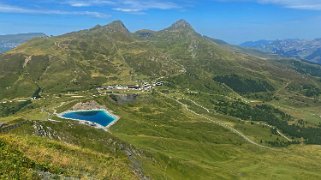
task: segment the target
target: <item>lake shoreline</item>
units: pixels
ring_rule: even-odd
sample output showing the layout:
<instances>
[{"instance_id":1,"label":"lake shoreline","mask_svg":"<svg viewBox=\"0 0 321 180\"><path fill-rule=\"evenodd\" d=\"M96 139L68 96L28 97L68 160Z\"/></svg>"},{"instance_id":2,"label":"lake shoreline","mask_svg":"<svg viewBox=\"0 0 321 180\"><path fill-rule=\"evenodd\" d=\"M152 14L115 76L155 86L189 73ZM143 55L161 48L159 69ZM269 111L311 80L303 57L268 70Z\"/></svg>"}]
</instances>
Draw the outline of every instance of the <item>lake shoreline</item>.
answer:
<instances>
[{"instance_id":1,"label":"lake shoreline","mask_svg":"<svg viewBox=\"0 0 321 180\"><path fill-rule=\"evenodd\" d=\"M86 109L80 110L82 109L76 110L69 110L62 112L58 114L57 113L57 117L64 119L72 120L80 122L82 124L89 125L93 123L95 124L95 128L107 130L113 125L118 122L118 121L120 118L120 116L116 115L111 111L107 111L109 110L106 108L100 108L98 109ZM115 119L113 120L106 126L101 125L97 123L89 121L90 120L84 120L72 118L68 118L63 116L65 114L75 112L91 112L94 111L102 111L113 118Z\"/></svg>"}]
</instances>

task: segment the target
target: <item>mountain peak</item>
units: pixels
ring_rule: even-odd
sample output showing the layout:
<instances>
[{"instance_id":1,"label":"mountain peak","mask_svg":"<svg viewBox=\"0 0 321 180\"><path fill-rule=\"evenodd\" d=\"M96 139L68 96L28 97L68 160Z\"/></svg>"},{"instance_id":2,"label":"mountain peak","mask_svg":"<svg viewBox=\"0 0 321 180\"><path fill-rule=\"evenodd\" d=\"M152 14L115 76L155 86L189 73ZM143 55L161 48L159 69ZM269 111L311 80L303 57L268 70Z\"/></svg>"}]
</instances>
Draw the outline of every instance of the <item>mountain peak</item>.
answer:
<instances>
[{"instance_id":1,"label":"mountain peak","mask_svg":"<svg viewBox=\"0 0 321 180\"><path fill-rule=\"evenodd\" d=\"M118 20L114 21L104 27L107 28L109 31L114 32L118 32L129 33L129 31L126 27L122 21Z\"/></svg>"},{"instance_id":2,"label":"mountain peak","mask_svg":"<svg viewBox=\"0 0 321 180\"><path fill-rule=\"evenodd\" d=\"M113 21L109 24L107 25L110 26L120 26L125 27L124 23L120 20L116 20L114 21Z\"/></svg>"},{"instance_id":3,"label":"mountain peak","mask_svg":"<svg viewBox=\"0 0 321 180\"><path fill-rule=\"evenodd\" d=\"M172 25L170 28L171 29L192 29L193 31L193 27L185 20L181 19L182 20L179 20L173 24Z\"/></svg>"}]
</instances>

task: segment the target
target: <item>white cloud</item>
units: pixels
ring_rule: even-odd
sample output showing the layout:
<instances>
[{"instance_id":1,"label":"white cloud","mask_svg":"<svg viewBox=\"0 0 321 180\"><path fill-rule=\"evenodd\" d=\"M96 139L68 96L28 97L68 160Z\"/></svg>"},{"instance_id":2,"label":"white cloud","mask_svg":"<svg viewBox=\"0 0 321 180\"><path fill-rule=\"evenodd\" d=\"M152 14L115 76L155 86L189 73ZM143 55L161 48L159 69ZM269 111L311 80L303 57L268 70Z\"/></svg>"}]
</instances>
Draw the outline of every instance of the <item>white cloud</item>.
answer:
<instances>
[{"instance_id":1,"label":"white cloud","mask_svg":"<svg viewBox=\"0 0 321 180\"><path fill-rule=\"evenodd\" d=\"M319 0L260 0L257 2L261 3L272 4L276 4L284 6L288 8L298 9L315 10L321 10L321 1Z\"/></svg>"},{"instance_id":2,"label":"white cloud","mask_svg":"<svg viewBox=\"0 0 321 180\"><path fill-rule=\"evenodd\" d=\"M141 10L142 9L128 8L114 8L114 10L124 12L131 13L140 12Z\"/></svg>"},{"instance_id":3,"label":"white cloud","mask_svg":"<svg viewBox=\"0 0 321 180\"><path fill-rule=\"evenodd\" d=\"M202 3L201 1L197 2L198 1L186 0L108 0L110 1L102 0L89 0L85 2L92 2L92 4L104 4L110 3L107 5L112 5L114 10L125 12L138 12L147 10L152 9L158 9L162 10L183 8L192 4L198 3ZM228 2L254 2L262 4L273 4L282 6L286 8L298 9L307 10L321 10L321 0L215 0L213 1ZM73 0L76 1L82 1L80 0Z\"/></svg>"},{"instance_id":4,"label":"white cloud","mask_svg":"<svg viewBox=\"0 0 321 180\"><path fill-rule=\"evenodd\" d=\"M90 16L100 18L105 18L110 17L110 15L98 12L88 11L68 11L56 10L38 9L34 9L21 7L4 4L0 3L0 13L11 13L30 14L46 14L51 15L49 14L60 15L79 15Z\"/></svg>"},{"instance_id":5,"label":"white cloud","mask_svg":"<svg viewBox=\"0 0 321 180\"><path fill-rule=\"evenodd\" d=\"M294 9L311 10L321 10L321 0L215 0L213 1L226 2L255 2L263 4L273 4L282 6L288 8Z\"/></svg>"},{"instance_id":6,"label":"white cloud","mask_svg":"<svg viewBox=\"0 0 321 180\"><path fill-rule=\"evenodd\" d=\"M86 0L88 1L80 0L68 0L63 3L65 4L69 4L70 6L77 7L100 6L108 6L117 11L128 12L140 12L152 9L166 10L171 9L177 9L182 7L173 2L161 0Z\"/></svg>"},{"instance_id":7,"label":"white cloud","mask_svg":"<svg viewBox=\"0 0 321 180\"><path fill-rule=\"evenodd\" d=\"M115 3L114 1L104 0L68 0L62 4L69 4L70 6L77 7L84 7L95 6L110 5L114 5Z\"/></svg>"}]
</instances>

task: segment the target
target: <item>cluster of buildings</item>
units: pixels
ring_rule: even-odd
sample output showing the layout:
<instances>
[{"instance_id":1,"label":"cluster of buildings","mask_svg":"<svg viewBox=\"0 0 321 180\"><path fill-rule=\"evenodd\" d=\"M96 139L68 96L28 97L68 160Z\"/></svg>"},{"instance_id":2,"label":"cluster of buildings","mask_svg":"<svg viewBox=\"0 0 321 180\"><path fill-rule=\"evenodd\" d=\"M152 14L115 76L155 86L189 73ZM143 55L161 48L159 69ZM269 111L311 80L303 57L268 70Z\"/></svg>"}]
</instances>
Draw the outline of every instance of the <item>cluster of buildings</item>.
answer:
<instances>
[{"instance_id":1,"label":"cluster of buildings","mask_svg":"<svg viewBox=\"0 0 321 180\"><path fill-rule=\"evenodd\" d=\"M151 83L151 84L146 82L141 85L120 85L110 86L106 86L98 87L97 90L131 90L144 91L148 91L152 89L154 87L159 86L163 86L163 82L159 82Z\"/></svg>"},{"instance_id":2,"label":"cluster of buildings","mask_svg":"<svg viewBox=\"0 0 321 180\"><path fill-rule=\"evenodd\" d=\"M28 100L29 99L25 99L21 100L17 100L13 101L13 100L4 101L0 102L0 104L4 104L16 102L24 102Z\"/></svg>"}]
</instances>

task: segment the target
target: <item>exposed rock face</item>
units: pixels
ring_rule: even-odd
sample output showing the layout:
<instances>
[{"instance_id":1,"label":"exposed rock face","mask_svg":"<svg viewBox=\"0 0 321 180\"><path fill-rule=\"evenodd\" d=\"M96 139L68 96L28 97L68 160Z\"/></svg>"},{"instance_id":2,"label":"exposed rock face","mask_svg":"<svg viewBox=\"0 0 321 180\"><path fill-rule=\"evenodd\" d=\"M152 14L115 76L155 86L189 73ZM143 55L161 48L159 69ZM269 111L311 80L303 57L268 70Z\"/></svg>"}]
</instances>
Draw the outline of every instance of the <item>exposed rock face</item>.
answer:
<instances>
[{"instance_id":1,"label":"exposed rock face","mask_svg":"<svg viewBox=\"0 0 321 180\"><path fill-rule=\"evenodd\" d=\"M56 131L54 131L51 127L43 125L42 124L37 122L36 120L33 125L35 131L34 132L35 135L42 137L48 137L50 139L57 139L62 140L61 138Z\"/></svg>"},{"instance_id":2,"label":"exposed rock face","mask_svg":"<svg viewBox=\"0 0 321 180\"><path fill-rule=\"evenodd\" d=\"M119 94L113 94L109 96L111 97L110 98L114 101L119 104L123 104L128 103L135 102L138 96L138 94L129 94L125 95L121 94L117 95Z\"/></svg>"},{"instance_id":3,"label":"exposed rock face","mask_svg":"<svg viewBox=\"0 0 321 180\"><path fill-rule=\"evenodd\" d=\"M32 60L32 56L28 56L25 60L24 65L23 63L23 67L24 69L31 60Z\"/></svg>"},{"instance_id":4,"label":"exposed rock face","mask_svg":"<svg viewBox=\"0 0 321 180\"><path fill-rule=\"evenodd\" d=\"M192 26L186 21L184 20L180 20L176 22L169 28L167 29L170 30L185 30L183 29L193 30Z\"/></svg>"},{"instance_id":5,"label":"exposed rock face","mask_svg":"<svg viewBox=\"0 0 321 180\"><path fill-rule=\"evenodd\" d=\"M114 21L111 23L105 26L104 26L106 30L108 30L110 32L118 32L126 34L127 34L131 33L129 31L123 23L124 22L117 20L119 21Z\"/></svg>"},{"instance_id":6,"label":"exposed rock face","mask_svg":"<svg viewBox=\"0 0 321 180\"><path fill-rule=\"evenodd\" d=\"M101 109L106 109L106 107L99 104L95 101L88 101L90 102L85 102L77 103L77 104L73 106L71 110L86 110Z\"/></svg>"},{"instance_id":7,"label":"exposed rock face","mask_svg":"<svg viewBox=\"0 0 321 180\"><path fill-rule=\"evenodd\" d=\"M1 124L0 122L0 133L3 133L8 132L14 129L18 128L24 124L25 124L29 121L22 120L24 121L21 121L17 123L9 125L4 123Z\"/></svg>"}]
</instances>

